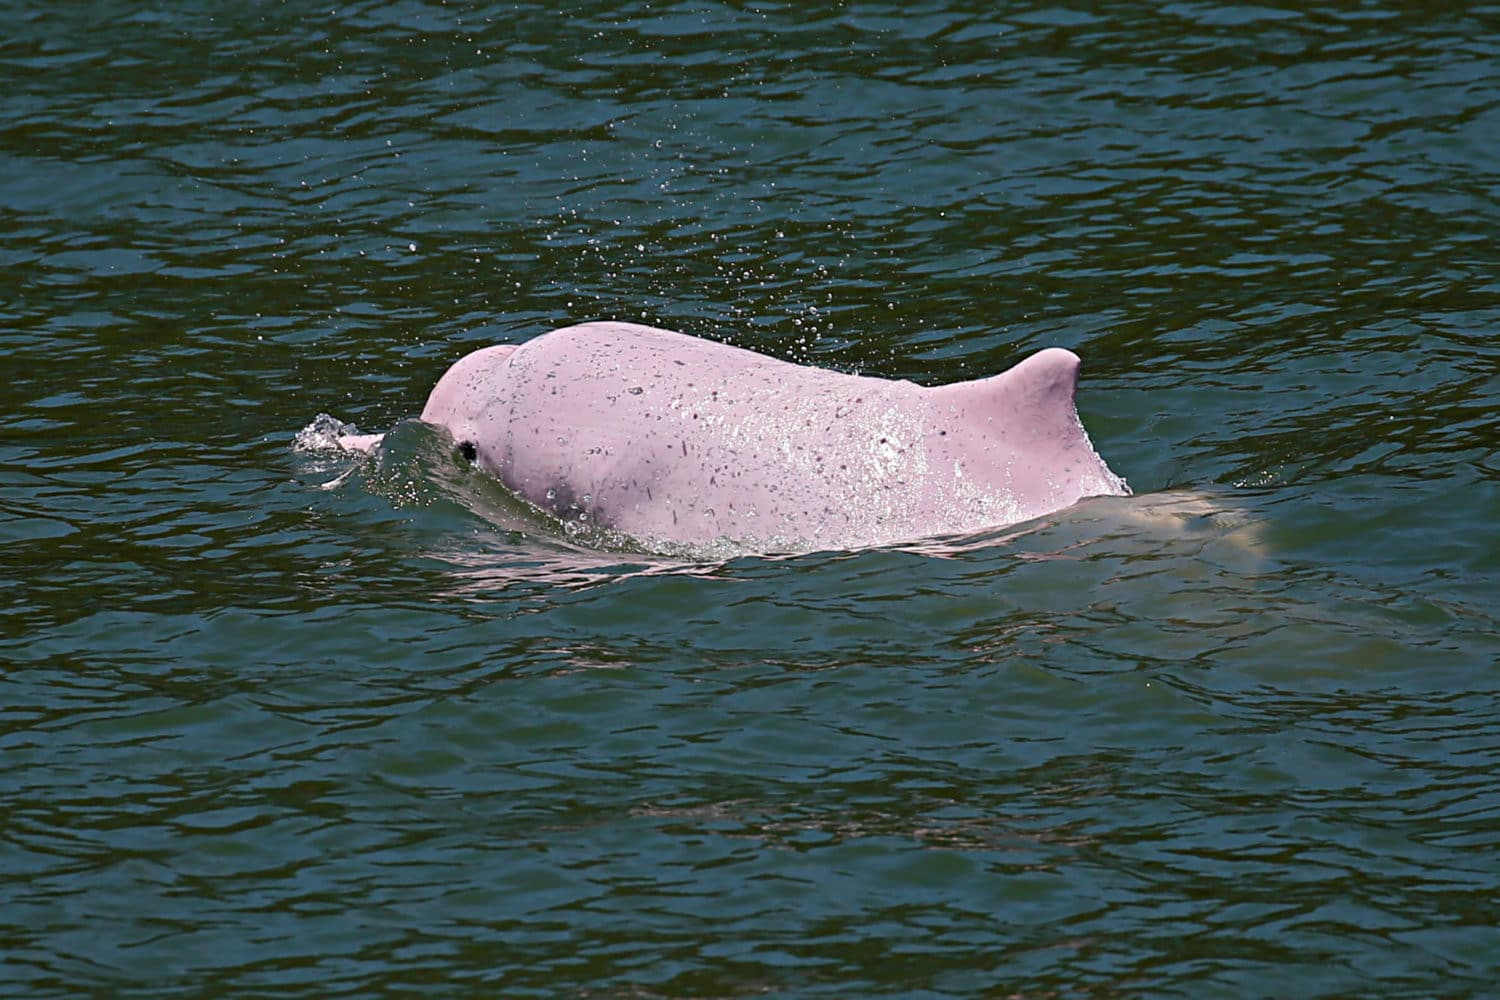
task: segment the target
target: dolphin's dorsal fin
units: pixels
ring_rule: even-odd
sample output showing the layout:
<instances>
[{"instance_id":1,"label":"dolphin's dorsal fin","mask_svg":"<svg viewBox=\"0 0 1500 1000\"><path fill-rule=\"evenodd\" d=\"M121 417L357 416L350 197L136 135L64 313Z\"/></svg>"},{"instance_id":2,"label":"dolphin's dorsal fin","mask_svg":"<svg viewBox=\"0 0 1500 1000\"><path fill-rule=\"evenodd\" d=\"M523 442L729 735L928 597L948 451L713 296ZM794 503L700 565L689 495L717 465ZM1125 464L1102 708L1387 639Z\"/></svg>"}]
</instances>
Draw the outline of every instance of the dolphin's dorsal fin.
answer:
<instances>
[{"instance_id":1,"label":"dolphin's dorsal fin","mask_svg":"<svg viewBox=\"0 0 1500 1000\"><path fill-rule=\"evenodd\" d=\"M1030 356L1003 373L985 378L941 387L934 390L940 412L1017 444L1040 444L1045 442L1066 445L1084 436L1074 403L1081 361L1073 352L1060 348L1048 348Z\"/></svg>"}]
</instances>

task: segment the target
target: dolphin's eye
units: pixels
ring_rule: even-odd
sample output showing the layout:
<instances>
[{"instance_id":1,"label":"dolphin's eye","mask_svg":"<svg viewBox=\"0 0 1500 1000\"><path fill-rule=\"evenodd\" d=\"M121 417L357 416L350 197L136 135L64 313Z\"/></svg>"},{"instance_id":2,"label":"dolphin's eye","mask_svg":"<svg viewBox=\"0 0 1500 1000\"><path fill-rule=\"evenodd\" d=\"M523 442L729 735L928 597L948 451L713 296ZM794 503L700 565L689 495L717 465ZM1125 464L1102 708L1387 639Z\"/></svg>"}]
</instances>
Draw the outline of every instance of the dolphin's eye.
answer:
<instances>
[{"instance_id":1,"label":"dolphin's eye","mask_svg":"<svg viewBox=\"0 0 1500 1000\"><path fill-rule=\"evenodd\" d=\"M466 461L473 462L477 456L477 450L475 444L469 441L464 441L459 444L459 453Z\"/></svg>"}]
</instances>

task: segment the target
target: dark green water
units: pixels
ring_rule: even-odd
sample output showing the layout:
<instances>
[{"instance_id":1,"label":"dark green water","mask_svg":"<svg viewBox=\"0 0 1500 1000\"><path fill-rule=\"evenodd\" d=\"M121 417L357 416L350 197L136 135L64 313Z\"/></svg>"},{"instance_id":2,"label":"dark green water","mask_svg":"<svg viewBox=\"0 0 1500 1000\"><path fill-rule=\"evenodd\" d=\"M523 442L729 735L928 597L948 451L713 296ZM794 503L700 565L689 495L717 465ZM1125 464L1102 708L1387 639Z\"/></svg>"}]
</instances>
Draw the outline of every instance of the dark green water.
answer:
<instances>
[{"instance_id":1,"label":"dark green water","mask_svg":"<svg viewBox=\"0 0 1500 1000\"><path fill-rule=\"evenodd\" d=\"M0 991L9 996L912 996L1457 996L1489 994L1500 974L1500 345L1500 7L1369 4L1036 6L920 1L900 4L328 4L16 5L0 38L0 386ZM1086 359L1080 409L1100 451L1142 496L1084 504L1041 525L933 546L696 564L583 550L549 530L497 528L515 508L412 426L384 460L325 490L349 463L292 449L293 435L324 410L375 431L414 414L440 371L468 349L595 317L642 320L825 366L935 385L1000 370L1038 346L1066 345Z\"/></svg>"}]
</instances>

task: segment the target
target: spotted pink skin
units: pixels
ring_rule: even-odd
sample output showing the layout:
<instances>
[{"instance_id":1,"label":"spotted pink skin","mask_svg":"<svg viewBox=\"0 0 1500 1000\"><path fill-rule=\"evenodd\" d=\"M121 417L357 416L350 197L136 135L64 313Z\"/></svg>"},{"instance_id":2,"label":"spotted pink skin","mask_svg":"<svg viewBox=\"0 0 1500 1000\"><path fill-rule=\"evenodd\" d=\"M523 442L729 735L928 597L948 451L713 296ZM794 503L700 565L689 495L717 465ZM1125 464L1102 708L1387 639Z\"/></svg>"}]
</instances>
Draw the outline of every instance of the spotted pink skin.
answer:
<instances>
[{"instance_id":1,"label":"spotted pink skin","mask_svg":"<svg viewBox=\"0 0 1500 1000\"><path fill-rule=\"evenodd\" d=\"M852 548L1004 526L1052 513L1091 495L1123 495L1130 491L1093 450L1073 404L1080 360L1066 349L1046 349L994 377L933 388L797 365L717 342L635 324L603 322L558 329L524 344L483 348L458 361L433 388L421 419L446 428L474 461L530 503L565 520L590 522L651 544L699 545L722 540L768 549Z\"/></svg>"}]
</instances>

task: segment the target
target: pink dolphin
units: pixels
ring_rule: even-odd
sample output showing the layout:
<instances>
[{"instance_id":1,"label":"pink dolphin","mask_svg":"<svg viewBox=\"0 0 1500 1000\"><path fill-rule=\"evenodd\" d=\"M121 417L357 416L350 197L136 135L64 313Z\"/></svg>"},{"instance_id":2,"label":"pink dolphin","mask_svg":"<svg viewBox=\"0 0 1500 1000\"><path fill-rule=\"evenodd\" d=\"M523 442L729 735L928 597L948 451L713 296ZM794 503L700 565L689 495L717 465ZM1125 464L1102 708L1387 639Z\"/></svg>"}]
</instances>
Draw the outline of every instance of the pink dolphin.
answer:
<instances>
[{"instance_id":1,"label":"pink dolphin","mask_svg":"<svg viewBox=\"0 0 1500 1000\"><path fill-rule=\"evenodd\" d=\"M1059 510L1087 496L1129 494L1128 486L1095 453L1074 406L1080 359L1066 349L1043 349L1000 375L935 388L802 366L716 342L630 323L598 322L558 329L518 346L490 346L459 359L435 385L420 418L449 430L463 453L525 500L565 521L588 522L650 544L696 546L723 540L763 550L853 548L1010 525ZM369 450L379 435L342 438L345 447Z\"/></svg>"}]
</instances>

